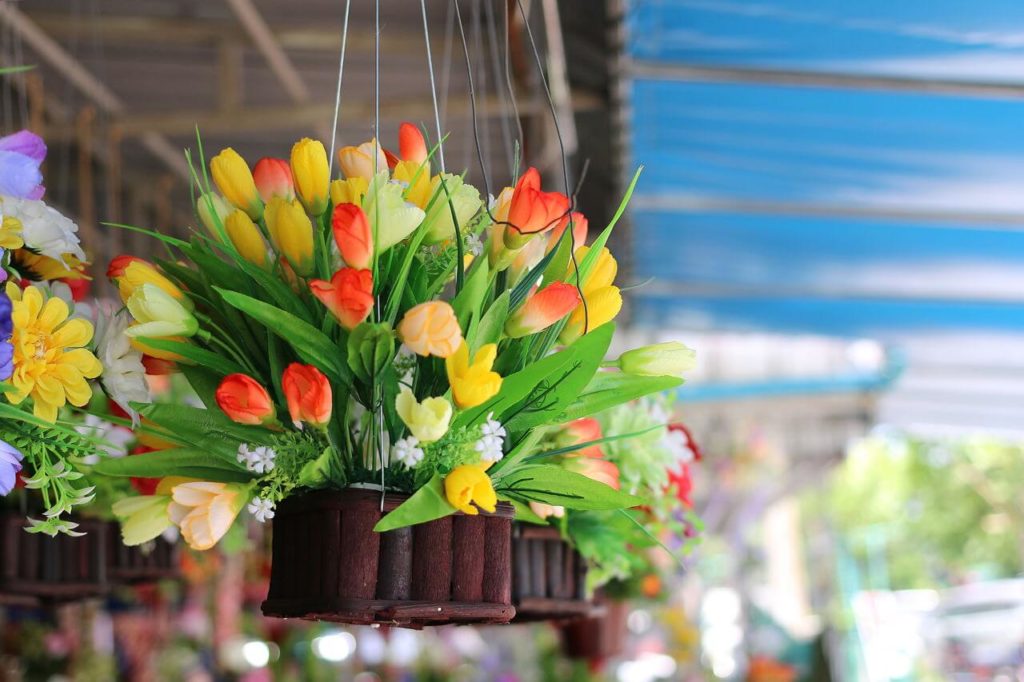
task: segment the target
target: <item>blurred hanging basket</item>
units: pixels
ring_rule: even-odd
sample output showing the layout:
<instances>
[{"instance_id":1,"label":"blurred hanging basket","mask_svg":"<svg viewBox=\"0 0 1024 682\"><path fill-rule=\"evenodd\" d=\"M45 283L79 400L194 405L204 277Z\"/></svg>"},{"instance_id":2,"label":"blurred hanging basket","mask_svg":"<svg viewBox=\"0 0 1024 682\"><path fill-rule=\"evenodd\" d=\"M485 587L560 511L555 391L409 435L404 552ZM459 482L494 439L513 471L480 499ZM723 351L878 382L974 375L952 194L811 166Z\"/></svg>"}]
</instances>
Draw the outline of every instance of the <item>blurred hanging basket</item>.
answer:
<instances>
[{"instance_id":1,"label":"blurred hanging basket","mask_svg":"<svg viewBox=\"0 0 1024 682\"><path fill-rule=\"evenodd\" d=\"M161 536L143 546L126 546L121 542L119 523L109 523L107 530L107 547L106 556L107 576L111 583L136 585L155 582L167 579L175 579L180 577L178 547Z\"/></svg>"},{"instance_id":2,"label":"blurred hanging basket","mask_svg":"<svg viewBox=\"0 0 1024 682\"><path fill-rule=\"evenodd\" d=\"M262 604L263 615L356 624L383 624L414 628L443 624L508 623L516 612L511 602L511 535L513 507L501 502L494 514L465 515L461 513L412 526L377 534L373 529L382 516L380 491L349 489L341 491L317 491L283 500L278 507L274 518L271 577L268 599ZM387 494L384 499L384 513L390 512L407 499L405 495Z\"/></svg>"},{"instance_id":3,"label":"blurred hanging basket","mask_svg":"<svg viewBox=\"0 0 1024 682\"><path fill-rule=\"evenodd\" d=\"M103 593L107 588L106 553L108 528L106 523L93 519L76 519L78 526L75 530L86 534L80 537L61 534L52 537L42 533L29 533L25 531L26 521L23 515L0 511L0 592L16 601L70 601L97 596Z\"/></svg>"},{"instance_id":4,"label":"blurred hanging basket","mask_svg":"<svg viewBox=\"0 0 1024 682\"><path fill-rule=\"evenodd\" d=\"M582 556L564 539L556 528L516 522L513 527L513 594L516 611L515 623L548 620L571 620L592 614L594 608L586 593L586 563Z\"/></svg>"},{"instance_id":5,"label":"blurred hanging basket","mask_svg":"<svg viewBox=\"0 0 1024 682\"><path fill-rule=\"evenodd\" d=\"M580 619L564 624L561 628L561 639L563 651L570 658L588 660L593 667L598 668L608 659L622 655L625 649L627 636L627 620L630 610L628 601L608 599L599 595L595 598L596 614L590 617Z\"/></svg>"}]
</instances>

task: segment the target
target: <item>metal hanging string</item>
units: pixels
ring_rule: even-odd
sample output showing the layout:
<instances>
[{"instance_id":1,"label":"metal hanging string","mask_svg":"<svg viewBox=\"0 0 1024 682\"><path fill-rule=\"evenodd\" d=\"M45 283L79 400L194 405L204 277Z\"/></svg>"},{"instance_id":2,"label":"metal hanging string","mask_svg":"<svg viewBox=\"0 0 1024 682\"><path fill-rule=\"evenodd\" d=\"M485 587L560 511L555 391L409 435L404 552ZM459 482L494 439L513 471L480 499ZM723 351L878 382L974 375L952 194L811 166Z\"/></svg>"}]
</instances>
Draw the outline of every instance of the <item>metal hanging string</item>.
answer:
<instances>
[{"instance_id":1,"label":"metal hanging string","mask_svg":"<svg viewBox=\"0 0 1024 682\"><path fill-rule=\"evenodd\" d=\"M435 74L432 57L432 50L430 41L428 21L426 4L426 0L421 0L421 6L424 35L428 67L432 98L438 149L437 152L442 174L446 171L443 143L443 138L440 113L435 78Z\"/></svg>"},{"instance_id":2,"label":"metal hanging string","mask_svg":"<svg viewBox=\"0 0 1024 682\"><path fill-rule=\"evenodd\" d=\"M503 26L504 30L504 74L509 100L511 104L517 129L517 155L514 160L515 168L513 175L514 179L521 160L520 156L524 154L523 146L525 138L520 114L511 75L511 63L510 12L505 10Z\"/></svg>"},{"instance_id":3,"label":"metal hanging string","mask_svg":"<svg viewBox=\"0 0 1024 682\"><path fill-rule=\"evenodd\" d=\"M496 21L492 1L484 0L485 16L487 24L490 52L490 58L493 70L494 90L499 102L505 103L506 97L499 85L502 80L501 63L498 51ZM510 177L514 178L517 168L512 134L507 116L499 116L502 133L502 139L508 159Z\"/></svg>"},{"instance_id":4,"label":"metal hanging string","mask_svg":"<svg viewBox=\"0 0 1024 682\"><path fill-rule=\"evenodd\" d=\"M380 145L380 53L380 0L375 0L375 111L374 134L374 197L375 207L374 216L375 220L374 241L377 239L377 223L380 214L379 205L379 195L378 160L380 155L376 152ZM379 385L374 388L377 395L375 402L377 425L377 451L381 475L380 510L383 514L386 492L385 469L384 417L384 393ZM380 302L377 298L376 305L379 317Z\"/></svg>"},{"instance_id":5,"label":"metal hanging string","mask_svg":"<svg viewBox=\"0 0 1024 682\"><path fill-rule=\"evenodd\" d=\"M349 23L349 15L351 0L346 0L342 32L337 81L335 103L329 153L329 179L333 174L333 164L335 153L336 141L341 99L341 93Z\"/></svg>"}]
</instances>

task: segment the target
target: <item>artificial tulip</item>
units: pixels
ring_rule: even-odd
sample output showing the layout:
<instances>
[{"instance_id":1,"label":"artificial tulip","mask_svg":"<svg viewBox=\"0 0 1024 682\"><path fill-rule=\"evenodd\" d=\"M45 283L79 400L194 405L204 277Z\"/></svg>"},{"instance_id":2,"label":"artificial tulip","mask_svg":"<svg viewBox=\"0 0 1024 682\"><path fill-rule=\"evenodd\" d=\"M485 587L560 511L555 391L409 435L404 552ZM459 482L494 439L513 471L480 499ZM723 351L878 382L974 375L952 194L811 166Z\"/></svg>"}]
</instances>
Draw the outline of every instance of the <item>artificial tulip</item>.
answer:
<instances>
[{"instance_id":1,"label":"artificial tulip","mask_svg":"<svg viewBox=\"0 0 1024 682\"><path fill-rule=\"evenodd\" d=\"M284 256L299 276L307 277L312 274L315 264L313 230L312 222L300 203L294 200L290 202L280 198L274 198L267 204L265 217L269 234L275 248L280 254Z\"/></svg>"},{"instance_id":2,"label":"artificial tulip","mask_svg":"<svg viewBox=\"0 0 1024 682\"><path fill-rule=\"evenodd\" d=\"M399 324L397 330L404 344L415 353L422 356L432 355L437 357L446 358L456 352L464 340L453 308L448 302L438 300L421 303L408 310Z\"/></svg>"},{"instance_id":3,"label":"artificial tulip","mask_svg":"<svg viewBox=\"0 0 1024 682\"><path fill-rule=\"evenodd\" d=\"M565 508L561 506L532 501L529 504L530 510L540 518L545 519L550 517L559 518L564 518L565 514Z\"/></svg>"},{"instance_id":4,"label":"artificial tulip","mask_svg":"<svg viewBox=\"0 0 1024 682\"><path fill-rule=\"evenodd\" d=\"M567 424L564 429L565 435L565 445L576 445L598 441L603 437L600 422L594 417L577 419ZM596 443L575 451L571 454L578 456L601 458L605 455L600 445Z\"/></svg>"},{"instance_id":5,"label":"artificial tulip","mask_svg":"<svg viewBox=\"0 0 1024 682\"><path fill-rule=\"evenodd\" d=\"M470 364L469 349L467 343L463 341L456 352L447 358L445 362L450 386L455 404L462 409L478 406L488 400L499 392L502 382L502 377L492 369L497 353L497 345L492 343L481 346Z\"/></svg>"},{"instance_id":6,"label":"artificial tulip","mask_svg":"<svg viewBox=\"0 0 1024 682\"><path fill-rule=\"evenodd\" d=\"M253 169L253 176L255 184L262 200L267 204L273 197L279 197L287 201L295 199L295 192L292 172L288 161L281 158L265 157L258 160Z\"/></svg>"},{"instance_id":7,"label":"artificial tulip","mask_svg":"<svg viewBox=\"0 0 1024 682\"><path fill-rule=\"evenodd\" d=\"M294 145L291 152L291 172L294 179L296 193L309 214L313 216L319 216L326 210L329 192L330 173L327 155L322 142L304 137Z\"/></svg>"},{"instance_id":8,"label":"artificial tulip","mask_svg":"<svg viewBox=\"0 0 1024 682\"><path fill-rule=\"evenodd\" d=\"M330 187L331 202L335 205L346 203L362 205L363 198L367 192L369 185L368 179L360 177L355 177L347 179L337 179L331 182Z\"/></svg>"},{"instance_id":9,"label":"artificial tulip","mask_svg":"<svg viewBox=\"0 0 1024 682\"><path fill-rule=\"evenodd\" d=\"M171 501L168 512L172 521L180 527L182 537L192 549L202 551L210 549L224 536L248 500L249 485L214 482L191 481L175 485L171 491Z\"/></svg>"},{"instance_id":10,"label":"artificial tulip","mask_svg":"<svg viewBox=\"0 0 1024 682\"><path fill-rule=\"evenodd\" d=\"M252 221L243 211L237 209L226 218L225 227L228 237L241 257L251 263L263 267L267 265L267 252L266 245L257 226Z\"/></svg>"},{"instance_id":11,"label":"artificial tulip","mask_svg":"<svg viewBox=\"0 0 1024 682\"><path fill-rule=\"evenodd\" d=\"M479 511L477 507L492 514L496 511L497 497L490 479L484 468L479 465L461 465L452 470L445 479L444 484L446 497L449 503L458 510L468 515L477 515Z\"/></svg>"},{"instance_id":12,"label":"artificial tulip","mask_svg":"<svg viewBox=\"0 0 1024 682\"><path fill-rule=\"evenodd\" d=\"M246 161L230 147L223 150L211 160L210 167L214 182L221 193L231 204L247 213L254 220L258 220L262 216L264 205L255 184L253 176Z\"/></svg>"},{"instance_id":13,"label":"artificial tulip","mask_svg":"<svg viewBox=\"0 0 1024 682\"><path fill-rule=\"evenodd\" d=\"M386 174L382 174L368 188L363 203L369 223L375 234L375 246L377 253L381 254L410 235L424 220L424 211L417 206L408 204L405 199L401 185L387 181Z\"/></svg>"},{"instance_id":14,"label":"artificial tulip","mask_svg":"<svg viewBox=\"0 0 1024 682\"><path fill-rule=\"evenodd\" d=\"M370 269L373 257L373 235L366 215L360 206L350 203L335 204L332 215L332 227L334 238L342 258L347 266L360 270Z\"/></svg>"},{"instance_id":15,"label":"artificial tulip","mask_svg":"<svg viewBox=\"0 0 1024 682\"><path fill-rule=\"evenodd\" d=\"M330 281L312 280L309 285L312 292L330 311L345 329L352 330L369 316L374 304L372 273L367 269L342 268L336 272Z\"/></svg>"},{"instance_id":16,"label":"artificial tulip","mask_svg":"<svg viewBox=\"0 0 1024 682\"><path fill-rule=\"evenodd\" d=\"M672 376L682 378L683 374L692 369L696 363L696 351L679 342L665 342L630 350L622 354L617 361L619 367L624 373L647 376Z\"/></svg>"},{"instance_id":17,"label":"artificial tulip","mask_svg":"<svg viewBox=\"0 0 1024 682\"><path fill-rule=\"evenodd\" d=\"M422 165L414 161L399 161L393 171L393 179L406 185L404 195L405 199L422 209L426 209L430 202L433 190L430 175L429 166Z\"/></svg>"},{"instance_id":18,"label":"artificial tulip","mask_svg":"<svg viewBox=\"0 0 1024 682\"><path fill-rule=\"evenodd\" d=\"M225 199L215 192L208 192L200 195L197 199L196 207L200 220L211 235L218 239L222 238L218 226L223 227L227 217L234 209Z\"/></svg>"},{"instance_id":19,"label":"artificial tulip","mask_svg":"<svg viewBox=\"0 0 1024 682\"><path fill-rule=\"evenodd\" d=\"M120 522L123 545L138 546L154 540L174 524L169 514L173 488L177 485L189 482L189 478L169 477L159 481L151 494L123 498L113 503L111 511Z\"/></svg>"},{"instance_id":20,"label":"artificial tulip","mask_svg":"<svg viewBox=\"0 0 1024 682\"><path fill-rule=\"evenodd\" d=\"M540 177L537 169L530 167L519 180L511 198L503 237L506 248L513 250L519 249L535 236L553 228L569 209L570 201L565 195L557 192L542 192Z\"/></svg>"},{"instance_id":21,"label":"artificial tulip","mask_svg":"<svg viewBox=\"0 0 1024 682\"><path fill-rule=\"evenodd\" d=\"M155 266L145 260L125 255L113 258L107 272L108 277L118 286L118 290L123 302L126 302L133 293L144 284L154 285L186 307L192 308L191 302L177 286L157 270Z\"/></svg>"},{"instance_id":22,"label":"artificial tulip","mask_svg":"<svg viewBox=\"0 0 1024 682\"><path fill-rule=\"evenodd\" d=\"M357 146L348 146L341 148L338 152L339 163L346 178L362 177L368 181L372 180L377 173L388 170L388 164L384 153L378 142L374 139Z\"/></svg>"},{"instance_id":23,"label":"artificial tulip","mask_svg":"<svg viewBox=\"0 0 1024 682\"><path fill-rule=\"evenodd\" d=\"M404 161L408 161L423 165L428 159L428 151L424 137L421 131L414 124L407 122L403 122L399 128L399 156Z\"/></svg>"},{"instance_id":24,"label":"artificial tulip","mask_svg":"<svg viewBox=\"0 0 1024 682\"><path fill-rule=\"evenodd\" d=\"M319 428L325 427L330 420L332 412L332 391L330 383L321 371L314 366L292 363L285 370L282 376L282 390L285 395L291 419L299 429L303 423Z\"/></svg>"},{"instance_id":25,"label":"artificial tulip","mask_svg":"<svg viewBox=\"0 0 1024 682\"><path fill-rule=\"evenodd\" d=\"M511 284L517 283L522 277L530 272L545 257L545 239L542 237L531 241L525 246L514 253L508 271L508 282Z\"/></svg>"},{"instance_id":26,"label":"artificial tulip","mask_svg":"<svg viewBox=\"0 0 1024 682\"><path fill-rule=\"evenodd\" d=\"M161 338L168 337L191 337L199 331L198 322L191 312L157 286L146 283L137 288L127 300L126 306L137 323L126 330L125 334L132 338L143 337Z\"/></svg>"},{"instance_id":27,"label":"artificial tulip","mask_svg":"<svg viewBox=\"0 0 1024 682\"><path fill-rule=\"evenodd\" d=\"M410 389L403 385L395 403L396 412L409 429L410 433L422 443L429 443L439 440L447 433L453 413L452 406L445 398L437 397L426 398L422 402L418 402Z\"/></svg>"},{"instance_id":28,"label":"artificial tulip","mask_svg":"<svg viewBox=\"0 0 1024 682\"><path fill-rule=\"evenodd\" d=\"M505 325L505 334L512 338L518 338L542 331L556 323L571 312L580 301L578 292L574 286L563 282L554 282L528 298L526 302L510 316Z\"/></svg>"},{"instance_id":29,"label":"artificial tulip","mask_svg":"<svg viewBox=\"0 0 1024 682\"><path fill-rule=\"evenodd\" d=\"M567 460L565 466L569 469L601 483L605 484L614 489L619 490L621 486L619 469L614 463L601 459L589 457L581 457Z\"/></svg>"},{"instance_id":30,"label":"artificial tulip","mask_svg":"<svg viewBox=\"0 0 1024 682\"><path fill-rule=\"evenodd\" d=\"M561 221L553 228L549 234L545 253L559 246L559 242L567 227L572 223L572 247L578 248L585 244L588 233L588 219L581 213L573 211L570 215L563 217Z\"/></svg>"},{"instance_id":31,"label":"artificial tulip","mask_svg":"<svg viewBox=\"0 0 1024 682\"><path fill-rule=\"evenodd\" d=\"M617 274L617 262L608 248L604 247L600 251L587 276L583 280L582 287L585 297L605 287L612 285ZM575 256L577 263L581 263L590 251L590 247L584 246L577 249ZM574 267L570 264L567 274L567 278L576 273Z\"/></svg>"},{"instance_id":32,"label":"artificial tulip","mask_svg":"<svg viewBox=\"0 0 1024 682\"><path fill-rule=\"evenodd\" d=\"M272 423L277 419L274 403L267 390L256 380L244 374L235 373L224 377L215 392L216 402L223 412L234 422L249 425L260 425Z\"/></svg>"},{"instance_id":33,"label":"artificial tulip","mask_svg":"<svg viewBox=\"0 0 1024 682\"><path fill-rule=\"evenodd\" d=\"M440 174L431 181L430 195L437 197L424 219L427 229L425 243L432 244L454 239L456 233L452 215L453 209L461 235L465 234L464 230L469 221L476 215L482 205L478 190L465 182L458 176L450 174Z\"/></svg>"},{"instance_id":34,"label":"artificial tulip","mask_svg":"<svg viewBox=\"0 0 1024 682\"><path fill-rule=\"evenodd\" d=\"M564 344L569 344L581 337L584 333L592 331L614 319L620 311L623 303L620 290L615 286L607 286L585 295L586 307L581 304L574 309L560 335L559 340Z\"/></svg>"}]
</instances>

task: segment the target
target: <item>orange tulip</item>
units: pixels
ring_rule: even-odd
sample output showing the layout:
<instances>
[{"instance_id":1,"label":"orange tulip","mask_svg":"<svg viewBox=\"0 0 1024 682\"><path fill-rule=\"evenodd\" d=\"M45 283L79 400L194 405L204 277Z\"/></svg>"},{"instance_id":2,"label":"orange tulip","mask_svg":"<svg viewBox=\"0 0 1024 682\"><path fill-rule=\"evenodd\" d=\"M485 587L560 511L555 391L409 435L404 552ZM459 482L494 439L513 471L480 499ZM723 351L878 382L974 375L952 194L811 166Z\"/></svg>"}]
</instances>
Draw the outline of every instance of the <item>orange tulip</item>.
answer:
<instances>
[{"instance_id":1,"label":"orange tulip","mask_svg":"<svg viewBox=\"0 0 1024 682\"><path fill-rule=\"evenodd\" d=\"M618 467L613 463L605 460L588 457L583 457L567 460L566 465L569 469L618 490L620 489L620 473Z\"/></svg>"},{"instance_id":2,"label":"orange tulip","mask_svg":"<svg viewBox=\"0 0 1024 682\"><path fill-rule=\"evenodd\" d=\"M572 238L574 248L579 248L585 244L588 232L588 220L582 213L576 212L572 212L571 214L562 218L562 219L549 234L545 253L558 246L560 240L571 219L573 225Z\"/></svg>"},{"instance_id":3,"label":"orange tulip","mask_svg":"<svg viewBox=\"0 0 1024 682\"><path fill-rule=\"evenodd\" d=\"M600 422L594 418L581 418L567 424L564 431L570 438L572 444L579 444L596 441L602 438ZM587 457L602 458L604 454L600 445L592 445L576 451L571 454Z\"/></svg>"},{"instance_id":4,"label":"orange tulip","mask_svg":"<svg viewBox=\"0 0 1024 682\"><path fill-rule=\"evenodd\" d=\"M350 203L343 203L335 206L332 215L332 225L334 237L342 257L348 267L362 270L370 268L373 255L373 237L366 214L360 206Z\"/></svg>"},{"instance_id":5,"label":"orange tulip","mask_svg":"<svg viewBox=\"0 0 1024 682\"><path fill-rule=\"evenodd\" d=\"M521 248L535 235L550 231L568 210L570 204L568 197L558 192L544 192L540 190L541 184L539 172L532 167L525 172L516 185L509 207L507 222L504 233L504 243L507 248L515 250Z\"/></svg>"},{"instance_id":6,"label":"orange tulip","mask_svg":"<svg viewBox=\"0 0 1024 682\"><path fill-rule=\"evenodd\" d=\"M250 425L259 425L273 422L277 414L272 400L266 389L259 383L249 376L236 373L224 377L215 393L216 401L224 413L235 422Z\"/></svg>"},{"instance_id":7,"label":"orange tulip","mask_svg":"<svg viewBox=\"0 0 1024 682\"><path fill-rule=\"evenodd\" d=\"M366 269L342 268L336 272L330 281L312 280L309 285L312 292L335 316L344 328L351 330L367 318L374 305L372 272Z\"/></svg>"},{"instance_id":8,"label":"orange tulip","mask_svg":"<svg viewBox=\"0 0 1024 682\"><path fill-rule=\"evenodd\" d=\"M432 355L438 357L447 358L455 353L464 341L459 323L451 304L443 301L429 301L415 306L407 311L398 326L397 331L404 344L415 353L422 356Z\"/></svg>"},{"instance_id":9,"label":"orange tulip","mask_svg":"<svg viewBox=\"0 0 1024 682\"><path fill-rule=\"evenodd\" d=\"M570 313L581 301L575 286L562 282L554 282L530 297L506 322L505 333L512 338L518 338L539 332L554 324Z\"/></svg>"},{"instance_id":10,"label":"orange tulip","mask_svg":"<svg viewBox=\"0 0 1024 682\"><path fill-rule=\"evenodd\" d=\"M399 154L402 161L412 161L422 165L428 158L428 152L424 137L419 129L411 123L407 122L403 122L400 126L399 131Z\"/></svg>"},{"instance_id":11,"label":"orange tulip","mask_svg":"<svg viewBox=\"0 0 1024 682\"><path fill-rule=\"evenodd\" d=\"M316 427L323 427L330 421L332 410L332 389L326 377L315 366L292 363L285 370L282 376L282 389L285 395L291 419L298 428L303 422Z\"/></svg>"},{"instance_id":12,"label":"orange tulip","mask_svg":"<svg viewBox=\"0 0 1024 682\"><path fill-rule=\"evenodd\" d=\"M289 161L279 158L263 157L254 165L253 176L258 192L266 204L274 197L279 197L291 202L295 197L293 179Z\"/></svg>"}]
</instances>

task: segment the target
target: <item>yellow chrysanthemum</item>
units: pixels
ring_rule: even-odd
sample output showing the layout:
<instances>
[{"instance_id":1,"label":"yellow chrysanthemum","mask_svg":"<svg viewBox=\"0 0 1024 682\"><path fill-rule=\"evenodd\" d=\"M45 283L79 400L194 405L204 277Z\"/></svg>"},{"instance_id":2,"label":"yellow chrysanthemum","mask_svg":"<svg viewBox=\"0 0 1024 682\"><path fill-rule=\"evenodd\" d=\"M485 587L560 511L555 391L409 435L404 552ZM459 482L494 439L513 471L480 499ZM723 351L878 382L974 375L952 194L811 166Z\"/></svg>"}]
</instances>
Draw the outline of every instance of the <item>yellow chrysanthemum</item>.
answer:
<instances>
[{"instance_id":1,"label":"yellow chrysanthemum","mask_svg":"<svg viewBox=\"0 0 1024 682\"><path fill-rule=\"evenodd\" d=\"M12 302L13 333L12 337L14 372L10 380L14 390L5 394L12 404L18 404L28 397L33 399L35 416L54 423L59 409L68 402L78 407L87 404L91 396L91 389L87 380L98 377L102 371L102 363L85 347L93 337L93 325L84 319L69 319L69 309L64 301L56 297L45 299L41 290L33 285L23 292L9 282L6 291Z\"/></svg>"}]
</instances>

